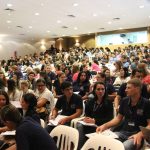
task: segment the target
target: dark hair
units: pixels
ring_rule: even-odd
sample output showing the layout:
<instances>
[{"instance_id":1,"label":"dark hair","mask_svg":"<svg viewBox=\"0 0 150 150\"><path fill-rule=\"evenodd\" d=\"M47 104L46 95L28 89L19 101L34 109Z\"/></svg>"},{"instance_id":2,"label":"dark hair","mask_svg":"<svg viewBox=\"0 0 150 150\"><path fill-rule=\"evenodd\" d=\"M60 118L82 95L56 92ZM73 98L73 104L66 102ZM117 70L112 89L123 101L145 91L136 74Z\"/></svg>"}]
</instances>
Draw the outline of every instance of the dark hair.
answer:
<instances>
[{"instance_id":1,"label":"dark hair","mask_svg":"<svg viewBox=\"0 0 150 150\"><path fill-rule=\"evenodd\" d=\"M0 91L0 95L3 95L5 97L6 101L6 105L7 105L11 102L9 102L9 97L7 93L5 91L1 90Z\"/></svg>"},{"instance_id":2,"label":"dark hair","mask_svg":"<svg viewBox=\"0 0 150 150\"><path fill-rule=\"evenodd\" d=\"M0 90L5 90L5 84L3 80L3 79L0 78Z\"/></svg>"},{"instance_id":3,"label":"dark hair","mask_svg":"<svg viewBox=\"0 0 150 150\"><path fill-rule=\"evenodd\" d=\"M0 116L2 120L2 121L6 122L7 121L11 121L17 124L19 124L21 122L22 118L22 117L18 109L14 106L10 104L8 105L7 105L3 107L2 108L0 112Z\"/></svg>"},{"instance_id":4,"label":"dark hair","mask_svg":"<svg viewBox=\"0 0 150 150\"><path fill-rule=\"evenodd\" d=\"M72 83L68 81L64 81L61 85L61 89L64 90L67 88L72 86Z\"/></svg>"},{"instance_id":5,"label":"dark hair","mask_svg":"<svg viewBox=\"0 0 150 150\"><path fill-rule=\"evenodd\" d=\"M39 78L36 82L36 84L37 84L42 82L45 86L46 84L46 82L43 78Z\"/></svg>"},{"instance_id":6,"label":"dark hair","mask_svg":"<svg viewBox=\"0 0 150 150\"><path fill-rule=\"evenodd\" d=\"M131 73L132 77L136 75L136 71L137 72L141 73L141 70L139 69L133 69Z\"/></svg>"},{"instance_id":7,"label":"dark hair","mask_svg":"<svg viewBox=\"0 0 150 150\"><path fill-rule=\"evenodd\" d=\"M102 77L100 78L105 78L106 80L106 74L102 72L101 73L97 73Z\"/></svg>"},{"instance_id":8,"label":"dark hair","mask_svg":"<svg viewBox=\"0 0 150 150\"><path fill-rule=\"evenodd\" d=\"M66 73L62 72L58 74L58 78L60 78L62 75L66 75L64 74Z\"/></svg>"},{"instance_id":9,"label":"dark hair","mask_svg":"<svg viewBox=\"0 0 150 150\"><path fill-rule=\"evenodd\" d=\"M12 79L8 79L7 82L8 87L8 91L14 91L16 87L16 84L14 80Z\"/></svg>"},{"instance_id":10,"label":"dark hair","mask_svg":"<svg viewBox=\"0 0 150 150\"><path fill-rule=\"evenodd\" d=\"M24 94L22 97L25 102L29 104L29 108L27 109L34 109L36 107L37 103L37 99L35 95L31 93L26 93L28 94Z\"/></svg>"},{"instance_id":11,"label":"dark hair","mask_svg":"<svg viewBox=\"0 0 150 150\"><path fill-rule=\"evenodd\" d=\"M76 81L79 82L80 82L80 78L83 73L86 75L86 78L84 82L88 82L88 77L86 72L84 71L83 71L79 72L79 73Z\"/></svg>"},{"instance_id":12,"label":"dark hair","mask_svg":"<svg viewBox=\"0 0 150 150\"><path fill-rule=\"evenodd\" d=\"M124 71L124 78L128 77L129 73L128 72L128 68L126 67L124 67L119 70L123 69Z\"/></svg>"},{"instance_id":13,"label":"dark hair","mask_svg":"<svg viewBox=\"0 0 150 150\"><path fill-rule=\"evenodd\" d=\"M99 85L99 84L104 86L105 90L105 95L104 93L103 99L107 98L108 96L105 83L101 82L97 82L94 84L93 91L92 92L96 100L97 98L97 96L95 92L97 85Z\"/></svg>"},{"instance_id":14,"label":"dark hair","mask_svg":"<svg viewBox=\"0 0 150 150\"><path fill-rule=\"evenodd\" d=\"M35 76L35 72L32 71L28 73L28 77L30 74L34 74Z\"/></svg>"}]
</instances>

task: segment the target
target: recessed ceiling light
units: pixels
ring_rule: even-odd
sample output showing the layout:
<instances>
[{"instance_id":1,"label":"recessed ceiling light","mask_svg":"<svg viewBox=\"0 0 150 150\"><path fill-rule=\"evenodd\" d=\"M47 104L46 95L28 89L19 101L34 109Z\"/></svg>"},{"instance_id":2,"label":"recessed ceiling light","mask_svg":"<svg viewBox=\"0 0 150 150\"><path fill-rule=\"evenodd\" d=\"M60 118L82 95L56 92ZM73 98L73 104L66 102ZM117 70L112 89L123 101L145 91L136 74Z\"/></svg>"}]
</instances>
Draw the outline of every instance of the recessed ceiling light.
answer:
<instances>
[{"instance_id":1,"label":"recessed ceiling light","mask_svg":"<svg viewBox=\"0 0 150 150\"><path fill-rule=\"evenodd\" d=\"M13 5L9 3L8 2L7 7L12 7Z\"/></svg>"},{"instance_id":2,"label":"recessed ceiling light","mask_svg":"<svg viewBox=\"0 0 150 150\"><path fill-rule=\"evenodd\" d=\"M64 33L62 36L66 36Z\"/></svg>"},{"instance_id":3,"label":"recessed ceiling light","mask_svg":"<svg viewBox=\"0 0 150 150\"><path fill-rule=\"evenodd\" d=\"M7 20L7 23L11 23L11 21L9 20Z\"/></svg>"},{"instance_id":4,"label":"recessed ceiling light","mask_svg":"<svg viewBox=\"0 0 150 150\"><path fill-rule=\"evenodd\" d=\"M93 13L93 17L96 17L98 15L95 13Z\"/></svg>"},{"instance_id":5,"label":"recessed ceiling light","mask_svg":"<svg viewBox=\"0 0 150 150\"><path fill-rule=\"evenodd\" d=\"M110 22L109 20L108 24L112 24L111 20Z\"/></svg>"},{"instance_id":6,"label":"recessed ceiling light","mask_svg":"<svg viewBox=\"0 0 150 150\"><path fill-rule=\"evenodd\" d=\"M78 6L78 3L74 3L73 5L74 7Z\"/></svg>"},{"instance_id":7,"label":"recessed ceiling light","mask_svg":"<svg viewBox=\"0 0 150 150\"><path fill-rule=\"evenodd\" d=\"M149 17L150 19L150 16Z\"/></svg>"},{"instance_id":8,"label":"recessed ceiling light","mask_svg":"<svg viewBox=\"0 0 150 150\"><path fill-rule=\"evenodd\" d=\"M36 16L39 16L39 13L35 13Z\"/></svg>"},{"instance_id":9,"label":"recessed ceiling light","mask_svg":"<svg viewBox=\"0 0 150 150\"><path fill-rule=\"evenodd\" d=\"M61 23L61 21L59 20L57 20L57 23Z\"/></svg>"},{"instance_id":10,"label":"recessed ceiling light","mask_svg":"<svg viewBox=\"0 0 150 150\"><path fill-rule=\"evenodd\" d=\"M74 30L78 30L78 28L76 27L74 27Z\"/></svg>"},{"instance_id":11,"label":"recessed ceiling light","mask_svg":"<svg viewBox=\"0 0 150 150\"><path fill-rule=\"evenodd\" d=\"M32 29L34 27L30 26L29 25L29 29Z\"/></svg>"},{"instance_id":12,"label":"recessed ceiling light","mask_svg":"<svg viewBox=\"0 0 150 150\"><path fill-rule=\"evenodd\" d=\"M47 33L50 33L49 29L48 31L47 29Z\"/></svg>"},{"instance_id":13,"label":"recessed ceiling light","mask_svg":"<svg viewBox=\"0 0 150 150\"><path fill-rule=\"evenodd\" d=\"M124 28L120 27L119 30L122 30Z\"/></svg>"},{"instance_id":14,"label":"recessed ceiling light","mask_svg":"<svg viewBox=\"0 0 150 150\"><path fill-rule=\"evenodd\" d=\"M139 8L144 8L144 5L140 5Z\"/></svg>"}]
</instances>

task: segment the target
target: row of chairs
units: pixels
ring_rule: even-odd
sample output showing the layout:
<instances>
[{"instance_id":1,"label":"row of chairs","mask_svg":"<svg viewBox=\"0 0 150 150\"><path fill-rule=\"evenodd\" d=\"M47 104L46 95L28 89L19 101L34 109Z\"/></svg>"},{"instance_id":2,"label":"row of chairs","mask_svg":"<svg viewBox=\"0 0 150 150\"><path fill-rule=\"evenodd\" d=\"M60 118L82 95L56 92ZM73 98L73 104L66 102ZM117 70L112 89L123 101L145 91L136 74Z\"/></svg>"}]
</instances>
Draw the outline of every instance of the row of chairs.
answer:
<instances>
[{"instance_id":1,"label":"row of chairs","mask_svg":"<svg viewBox=\"0 0 150 150\"><path fill-rule=\"evenodd\" d=\"M79 134L77 129L68 126L62 125L60 125L56 127L51 131L50 135L52 138L56 138L57 140L56 144L58 149L61 150L77 150L78 146L79 138ZM82 150L118 150L124 150L124 146L123 146L122 142L119 141L115 139L99 134L93 136L86 141L86 142L81 149Z\"/></svg>"}]
</instances>

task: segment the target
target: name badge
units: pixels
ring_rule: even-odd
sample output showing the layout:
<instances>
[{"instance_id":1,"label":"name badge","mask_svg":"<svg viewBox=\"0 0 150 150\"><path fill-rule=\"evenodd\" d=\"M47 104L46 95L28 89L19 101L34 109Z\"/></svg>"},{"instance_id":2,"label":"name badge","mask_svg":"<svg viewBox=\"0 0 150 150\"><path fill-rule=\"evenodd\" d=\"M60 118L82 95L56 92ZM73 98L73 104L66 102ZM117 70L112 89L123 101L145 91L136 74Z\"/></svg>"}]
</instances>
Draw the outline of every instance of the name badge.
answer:
<instances>
[{"instance_id":1,"label":"name badge","mask_svg":"<svg viewBox=\"0 0 150 150\"><path fill-rule=\"evenodd\" d=\"M135 126L135 123L133 122L128 122L128 125L131 126Z\"/></svg>"},{"instance_id":2,"label":"name badge","mask_svg":"<svg viewBox=\"0 0 150 150\"><path fill-rule=\"evenodd\" d=\"M143 116L143 110L141 109L137 109L137 114L141 116L142 114Z\"/></svg>"}]
</instances>

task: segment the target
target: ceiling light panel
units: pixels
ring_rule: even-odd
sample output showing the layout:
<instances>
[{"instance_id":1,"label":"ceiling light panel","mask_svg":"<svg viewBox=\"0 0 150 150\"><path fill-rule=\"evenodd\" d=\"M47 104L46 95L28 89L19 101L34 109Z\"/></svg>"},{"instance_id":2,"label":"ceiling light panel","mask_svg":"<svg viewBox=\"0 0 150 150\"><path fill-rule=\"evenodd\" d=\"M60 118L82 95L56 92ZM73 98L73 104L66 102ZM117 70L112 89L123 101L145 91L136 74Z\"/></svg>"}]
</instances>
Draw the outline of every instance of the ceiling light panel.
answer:
<instances>
[{"instance_id":1,"label":"ceiling light panel","mask_svg":"<svg viewBox=\"0 0 150 150\"><path fill-rule=\"evenodd\" d=\"M12 7L13 5L9 3L8 2L7 7Z\"/></svg>"}]
</instances>

